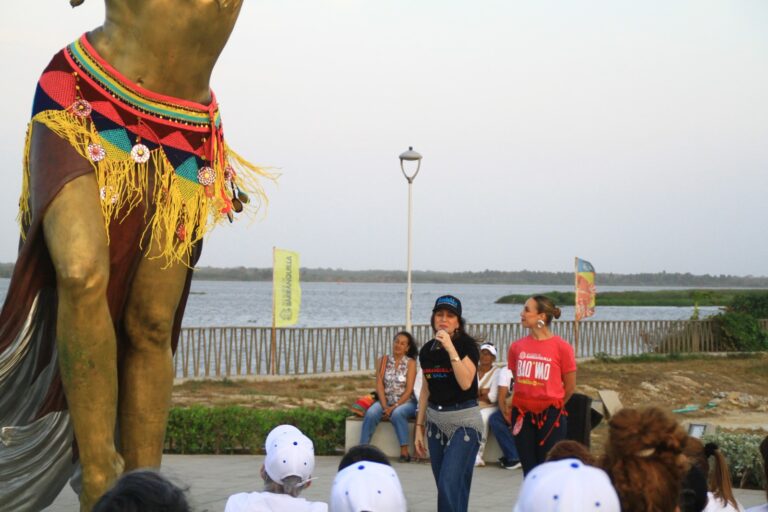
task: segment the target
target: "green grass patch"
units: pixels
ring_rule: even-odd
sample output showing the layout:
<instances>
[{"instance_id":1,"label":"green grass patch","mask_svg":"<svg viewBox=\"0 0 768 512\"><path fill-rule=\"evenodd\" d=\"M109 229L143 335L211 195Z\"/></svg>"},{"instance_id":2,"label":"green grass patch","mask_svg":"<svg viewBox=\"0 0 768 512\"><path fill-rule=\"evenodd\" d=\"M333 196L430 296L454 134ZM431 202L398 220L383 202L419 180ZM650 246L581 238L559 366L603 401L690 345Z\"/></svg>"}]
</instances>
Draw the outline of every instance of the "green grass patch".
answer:
<instances>
[{"instance_id":1,"label":"green grass patch","mask_svg":"<svg viewBox=\"0 0 768 512\"><path fill-rule=\"evenodd\" d=\"M313 441L316 455L333 455L343 451L345 436L345 419L349 413L345 410L336 410L332 411L314 408L299 407L292 409L257 409L240 406L210 407L197 405L189 407L173 407L170 411L166 435L165 452L185 454L250 454L263 453L264 442L269 431L280 424L291 424L298 428Z\"/></svg>"},{"instance_id":2,"label":"green grass patch","mask_svg":"<svg viewBox=\"0 0 768 512\"><path fill-rule=\"evenodd\" d=\"M687 289L683 290L632 291L616 292L606 292L598 293L597 299L600 306L669 306L684 307L725 306L730 304L738 297L746 297L766 294L766 290L705 289ZM575 304L574 292L552 292L542 294L549 297L557 304ZM501 304L523 304L531 296L514 294L501 297L495 302Z\"/></svg>"}]
</instances>

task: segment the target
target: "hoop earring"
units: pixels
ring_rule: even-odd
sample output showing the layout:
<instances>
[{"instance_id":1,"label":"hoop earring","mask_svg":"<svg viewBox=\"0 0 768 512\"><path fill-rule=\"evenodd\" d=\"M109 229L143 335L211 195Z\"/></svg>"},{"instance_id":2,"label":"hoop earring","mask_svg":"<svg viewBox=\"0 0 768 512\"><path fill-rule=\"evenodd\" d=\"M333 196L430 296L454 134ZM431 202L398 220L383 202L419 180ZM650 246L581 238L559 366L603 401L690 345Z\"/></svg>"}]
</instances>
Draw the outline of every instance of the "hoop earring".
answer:
<instances>
[{"instance_id":1,"label":"hoop earring","mask_svg":"<svg viewBox=\"0 0 768 512\"><path fill-rule=\"evenodd\" d=\"M545 327L546 324L545 323L543 320L539 319L536 323L537 328L541 329Z\"/></svg>"}]
</instances>

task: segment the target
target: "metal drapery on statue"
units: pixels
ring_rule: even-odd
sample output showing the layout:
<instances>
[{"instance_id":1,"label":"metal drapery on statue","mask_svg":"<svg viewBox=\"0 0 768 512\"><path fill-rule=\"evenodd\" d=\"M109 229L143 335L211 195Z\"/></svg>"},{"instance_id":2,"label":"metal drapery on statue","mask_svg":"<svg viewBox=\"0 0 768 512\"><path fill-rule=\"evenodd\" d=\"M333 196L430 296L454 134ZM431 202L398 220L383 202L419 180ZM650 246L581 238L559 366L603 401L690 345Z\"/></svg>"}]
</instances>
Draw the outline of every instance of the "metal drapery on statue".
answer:
<instances>
[{"instance_id":1,"label":"metal drapery on statue","mask_svg":"<svg viewBox=\"0 0 768 512\"><path fill-rule=\"evenodd\" d=\"M226 143L217 101L209 87L210 74L237 20L243 0L196 0L180 3L174 0L105 0L108 24L90 31L55 55L39 80L26 140L23 190L19 208L23 239L0 320L0 481L8 483L0 488L0 510L40 510L54 500L70 476L80 494L81 510L88 511L123 471L160 465L173 379L172 359L189 290L192 270L201 252L203 235L219 222L231 221L244 209L256 210L265 199L257 179L272 176L235 154ZM168 37L169 20L173 18L173 37Z\"/></svg>"}]
</instances>

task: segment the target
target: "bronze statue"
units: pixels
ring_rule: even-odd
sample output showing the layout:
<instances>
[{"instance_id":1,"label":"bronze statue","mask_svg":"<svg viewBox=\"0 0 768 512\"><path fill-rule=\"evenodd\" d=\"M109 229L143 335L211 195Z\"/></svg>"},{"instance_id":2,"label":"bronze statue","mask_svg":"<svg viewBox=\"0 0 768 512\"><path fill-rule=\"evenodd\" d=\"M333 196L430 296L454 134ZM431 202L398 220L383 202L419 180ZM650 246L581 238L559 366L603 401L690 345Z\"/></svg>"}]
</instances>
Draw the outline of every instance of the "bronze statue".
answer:
<instances>
[{"instance_id":1,"label":"bronze statue","mask_svg":"<svg viewBox=\"0 0 768 512\"><path fill-rule=\"evenodd\" d=\"M82 468L81 510L87 511L124 470L160 466L173 380L172 357L189 288L192 268L199 257L203 235L214 221L233 218L250 199L244 189L250 185L260 192L255 175L267 175L238 156L224 142L216 100L209 89L210 74L234 27L243 0L106 0L106 22L58 53L40 79L28 135L24 191L20 202L23 239L0 323L0 481L29 472L31 481L0 492L0 510L40 509L54 499L74 469L72 461L79 457ZM56 454L53 463L28 463L30 447ZM72 448L71 420L76 446ZM70 0L74 7L84 0Z\"/></svg>"}]
</instances>

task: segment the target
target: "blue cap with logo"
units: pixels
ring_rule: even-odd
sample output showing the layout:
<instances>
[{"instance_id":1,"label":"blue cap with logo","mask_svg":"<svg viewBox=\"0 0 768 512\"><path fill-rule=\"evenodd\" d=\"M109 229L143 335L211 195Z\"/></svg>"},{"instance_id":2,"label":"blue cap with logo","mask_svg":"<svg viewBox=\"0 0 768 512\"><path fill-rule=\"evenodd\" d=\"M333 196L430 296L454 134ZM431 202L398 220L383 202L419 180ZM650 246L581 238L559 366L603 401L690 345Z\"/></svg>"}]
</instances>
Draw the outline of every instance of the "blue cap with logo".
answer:
<instances>
[{"instance_id":1,"label":"blue cap with logo","mask_svg":"<svg viewBox=\"0 0 768 512\"><path fill-rule=\"evenodd\" d=\"M438 298L435 303L433 310L434 313L440 310L448 310L455 314L456 316L461 317L462 315L462 307L461 303L459 299L451 295L445 295Z\"/></svg>"}]
</instances>

